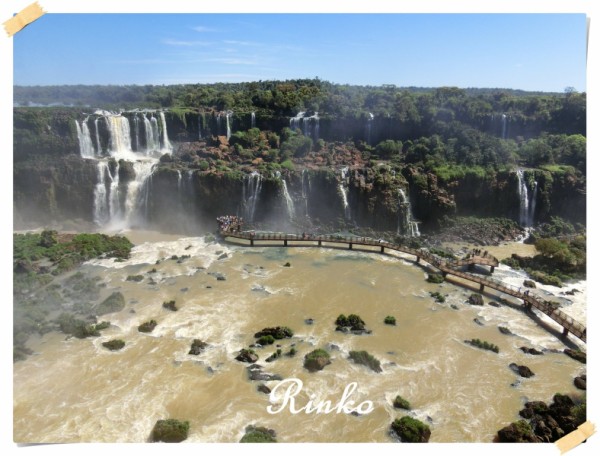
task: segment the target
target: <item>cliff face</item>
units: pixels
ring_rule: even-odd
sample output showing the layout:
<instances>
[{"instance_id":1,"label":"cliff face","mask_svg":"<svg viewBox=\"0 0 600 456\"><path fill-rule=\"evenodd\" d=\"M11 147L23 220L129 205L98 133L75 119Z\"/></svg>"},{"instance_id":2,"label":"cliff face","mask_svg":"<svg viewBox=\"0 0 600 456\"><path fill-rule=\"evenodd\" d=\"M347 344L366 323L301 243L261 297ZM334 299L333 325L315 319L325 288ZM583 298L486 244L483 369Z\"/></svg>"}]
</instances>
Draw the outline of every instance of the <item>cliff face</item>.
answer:
<instances>
[{"instance_id":1,"label":"cliff face","mask_svg":"<svg viewBox=\"0 0 600 456\"><path fill-rule=\"evenodd\" d=\"M166 155L146 181L136 183L141 189L136 200L127 202L136 206L135 225L196 233L200 230L214 230L214 217L225 214L237 214L260 225L291 229L300 225L349 227L356 226L403 232L407 220L417 221L422 230L436 227L442 217L453 214L464 215L506 217L519 221L521 198L519 179L514 171L472 172L453 177L426 171L416 166L369 162L356 148L350 150L340 143L329 143L314 157L297 160L293 171L282 166L272 167L267 155L252 161L253 165L241 163L239 155L233 156L224 136L218 138L218 147L209 148L197 138L226 133L228 120L230 129L245 130L254 123L258 128L279 131L290 124L289 118L239 113L227 117L218 113L166 112L164 126L157 113L129 112L123 114L131 127L132 149L142 152L151 138L145 138L142 122L155 117L161 144L165 126L174 149L173 157ZM116 174L117 163L105 155L112 142L109 120L73 108L32 110L19 108L15 110L14 139L14 202L16 226L48 224L54 222L93 223L98 190L100 162L106 163L104 193L111 192L108 171L112 180ZM560 167L548 167L544 170L525 170L523 174L531 209L535 194L534 221L544 221L556 215L572 221L585 223L585 178ZM369 125L365 118L332 119L320 118L319 136L327 139L351 136L376 139L378 135L402 136L407 124L401 124L392 118ZM118 184L114 196L121 207L125 207L130 183L136 179L133 161L118 162ZM96 159L81 159L77 129L86 117L95 154L100 150ZM260 183L248 174L254 169L261 169Z\"/></svg>"}]
</instances>

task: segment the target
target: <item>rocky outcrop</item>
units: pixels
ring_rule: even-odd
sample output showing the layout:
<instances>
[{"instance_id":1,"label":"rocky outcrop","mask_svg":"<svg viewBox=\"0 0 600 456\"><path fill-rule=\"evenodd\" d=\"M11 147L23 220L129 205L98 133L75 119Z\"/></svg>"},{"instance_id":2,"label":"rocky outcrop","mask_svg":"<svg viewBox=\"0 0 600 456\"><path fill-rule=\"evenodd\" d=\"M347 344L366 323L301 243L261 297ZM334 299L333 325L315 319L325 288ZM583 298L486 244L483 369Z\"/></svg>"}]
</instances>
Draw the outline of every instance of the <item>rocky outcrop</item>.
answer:
<instances>
[{"instance_id":1,"label":"rocky outcrop","mask_svg":"<svg viewBox=\"0 0 600 456\"><path fill-rule=\"evenodd\" d=\"M574 386L578 388L578 389L585 390L587 389L586 384L587 386L587 378L586 374L582 374L584 375L579 376L574 379Z\"/></svg>"},{"instance_id":2,"label":"rocky outcrop","mask_svg":"<svg viewBox=\"0 0 600 456\"><path fill-rule=\"evenodd\" d=\"M568 348L564 350L564 353L570 357L584 364L586 364L587 357L585 352L583 352L579 350L575 350L569 349Z\"/></svg>"},{"instance_id":3,"label":"rocky outcrop","mask_svg":"<svg viewBox=\"0 0 600 456\"><path fill-rule=\"evenodd\" d=\"M276 437L276 433L274 430L263 427L257 427L253 425L248 425L245 430L245 434L240 441L240 443L273 443L277 442Z\"/></svg>"},{"instance_id":4,"label":"rocky outcrop","mask_svg":"<svg viewBox=\"0 0 600 456\"><path fill-rule=\"evenodd\" d=\"M527 354L536 355L543 355L544 353L534 348L526 347L522 346L524 347L520 347L521 351L522 351Z\"/></svg>"},{"instance_id":5,"label":"rocky outcrop","mask_svg":"<svg viewBox=\"0 0 600 456\"><path fill-rule=\"evenodd\" d=\"M193 355L198 355L204 351L208 346L209 345L205 342L199 339L194 339L192 343L189 351L188 354Z\"/></svg>"},{"instance_id":6,"label":"rocky outcrop","mask_svg":"<svg viewBox=\"0 0 600 456\"><path fill-rule=\"evenodd\" d=\"M476 293L472 293L474 294L471 294L468 300L468 303L472 305L484 306L484 301L482 295Z\"/></svg>"},{"instance_id":7,"label":"rocky outcrop","mask_svg":"<svg viewBox=\"0 0 600 456\"><path fill-rule=\"evenodd\" d=\"M237 356L236 355L235 359L241 362L251 363L255 363L258 359L258 355L252 350L246 349L241 349Z\"/></svg>"},{"instance_id":8,"label":"rocky outcrop","mask_svg":"<svg viewBox=\"0 0 600 456\"><path fill-rule=\"evenodd\" d=\"M517 374L522 377L527 378L531 377L535 375L527 366L522 365L518 365L515 363L511 363L509 366L511 370Z\"/></svg>"},{"instance_id":9,"label":"rocky outcrop","mask_svg":"<svg viewBox=\"0 0 600 456\"><path fill-rule=\"evenodd\" d=\"M556 394L549 405L541 401L527 402L519 414L523 419L509 425L497 432L495 442L554 442L574 430L586 420L586 402L576 404L570 396Z\"/></svg>"}]
</instances>

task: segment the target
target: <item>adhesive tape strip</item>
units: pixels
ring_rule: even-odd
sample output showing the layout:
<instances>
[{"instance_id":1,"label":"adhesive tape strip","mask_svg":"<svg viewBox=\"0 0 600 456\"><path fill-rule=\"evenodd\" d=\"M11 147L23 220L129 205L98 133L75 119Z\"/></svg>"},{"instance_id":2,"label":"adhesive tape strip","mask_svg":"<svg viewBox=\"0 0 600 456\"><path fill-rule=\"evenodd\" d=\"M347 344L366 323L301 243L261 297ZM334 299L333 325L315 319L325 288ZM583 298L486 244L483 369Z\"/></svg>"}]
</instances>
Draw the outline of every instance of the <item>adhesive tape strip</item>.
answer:
<instances>
[{"instance_id":1,"label":"adhesive tape strip","mask_svg":"<svg viewBox=\"0 0 600 456\"><path fill-rule=\"evenodd\" d=\"M40 17L45 14L38 2L36 2L29 5L10 19L4 22L4 27L9 37L14 35L26 26Z\"/></svg>"},{"instance_id":2,"label":"adhesive tape strip","mask_svg":"<svg viewBox=\"0 0 600 456\"><path fill-rule=\"evenodd\" d=\"M562 454L570 450L588 438L595 433L595 427L593 423L587 421L579 426L578 429L572 432L558 440L555 443L561 452Z\"/></svg>"}]
</instances>

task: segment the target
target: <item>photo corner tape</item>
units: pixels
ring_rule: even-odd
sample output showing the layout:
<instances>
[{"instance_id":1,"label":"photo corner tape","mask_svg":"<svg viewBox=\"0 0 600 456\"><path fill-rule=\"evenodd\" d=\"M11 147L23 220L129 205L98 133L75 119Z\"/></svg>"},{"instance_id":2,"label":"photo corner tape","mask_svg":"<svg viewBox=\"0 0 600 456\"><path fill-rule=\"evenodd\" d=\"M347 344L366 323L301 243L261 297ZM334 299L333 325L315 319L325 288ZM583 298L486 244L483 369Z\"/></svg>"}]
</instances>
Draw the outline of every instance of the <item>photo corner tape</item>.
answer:
<instances>
[{"instance_id":1,"label":"photo corner tape","mask_svg":"<svg viewBox=\"0 0 600 456\"><path fill-rule=\"evenodd\" d=\"M595 425L587 420L586 422L579 426L578 429L572 432L558 440L555 443L562 454L570 450L575 447L595 433Z\"/></svg>"},{"instance_id":2,"label":"photo corner tape","mask_svg":"<svg viewBox=\"0 0 600 456\"><path fill-rule=\"evenodd\" d=\"M3 23L5 30L9 37L14 35L26 26L39 18L46 13L39 4L38 2L34 2L25 8L8 20Z\"/></svg>"}]
</instances>

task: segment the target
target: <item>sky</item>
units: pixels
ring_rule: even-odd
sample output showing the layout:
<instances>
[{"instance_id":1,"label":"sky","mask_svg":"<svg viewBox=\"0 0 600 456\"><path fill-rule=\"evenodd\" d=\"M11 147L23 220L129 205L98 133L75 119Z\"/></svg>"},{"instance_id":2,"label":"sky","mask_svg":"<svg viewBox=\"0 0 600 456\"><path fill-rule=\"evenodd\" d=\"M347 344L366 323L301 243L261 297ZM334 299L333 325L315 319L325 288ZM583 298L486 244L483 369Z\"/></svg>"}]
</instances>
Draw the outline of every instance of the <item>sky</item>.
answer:
<instances>
[{"instance_id":1,"label":"sky","mask_svg":"<svg viewBox=\"0 0 600 456\"><path fill-rule=\"evenodd\" d=\"M488 87L561 92L567 87L573 87L578 91L586 91L586 18L583 14L215 14L45 14L14 37L14 85L96 84L164 84L230 82L317 77L334 83L367 85Z\"/></svg>"}]
</instances>

